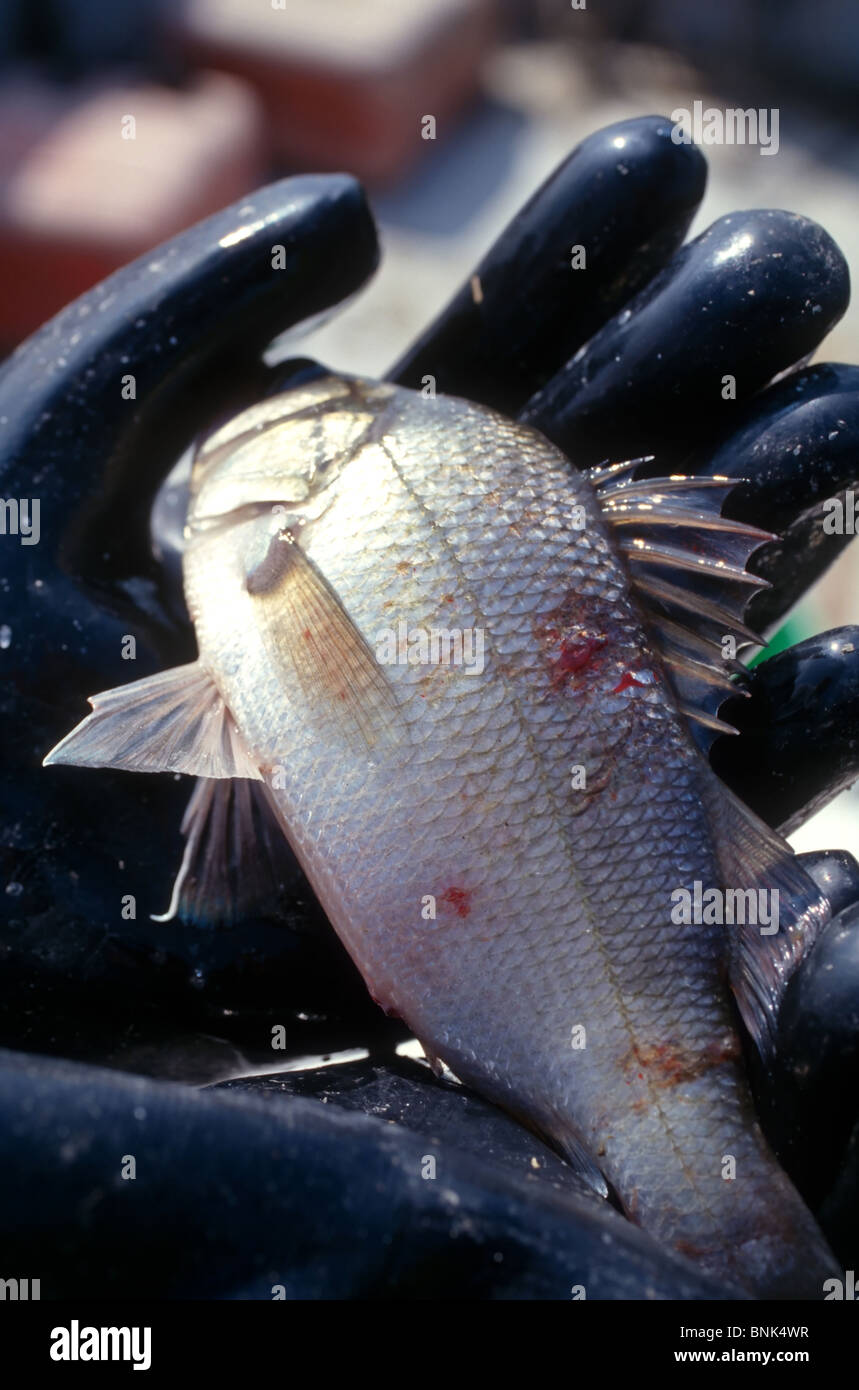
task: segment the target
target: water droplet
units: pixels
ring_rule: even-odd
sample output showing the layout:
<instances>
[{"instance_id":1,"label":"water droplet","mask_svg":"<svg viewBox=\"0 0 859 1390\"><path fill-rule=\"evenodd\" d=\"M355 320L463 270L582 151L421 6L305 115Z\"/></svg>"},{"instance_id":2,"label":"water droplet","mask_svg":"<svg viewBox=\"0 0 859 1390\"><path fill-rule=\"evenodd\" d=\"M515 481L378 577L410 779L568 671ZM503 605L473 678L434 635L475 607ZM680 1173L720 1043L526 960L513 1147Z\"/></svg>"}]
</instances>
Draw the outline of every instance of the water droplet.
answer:
<instances>
[{"instance_id":1,"label":"water droplet","mask_svg":"<svg viewBox=\"0 0 859 1390\"><path fill-rule=\"evenodd\" d=\"M12 630L6 623L0 626L0 649L6 650L11 646Z\"/></svg>"}]
</instances>

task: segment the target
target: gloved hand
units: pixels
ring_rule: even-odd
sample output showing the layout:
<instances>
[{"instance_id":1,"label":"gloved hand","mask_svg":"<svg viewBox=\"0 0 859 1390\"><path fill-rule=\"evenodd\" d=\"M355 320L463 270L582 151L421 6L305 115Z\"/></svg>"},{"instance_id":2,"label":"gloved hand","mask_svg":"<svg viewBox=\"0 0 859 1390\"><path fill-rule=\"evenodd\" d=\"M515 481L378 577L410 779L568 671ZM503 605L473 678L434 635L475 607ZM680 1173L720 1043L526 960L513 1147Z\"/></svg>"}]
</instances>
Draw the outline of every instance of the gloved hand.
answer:
<instances>
[{"instance_id":1,"label":"gloved hand","mask_svg":"<svg viewBox=\"0 0 859 1390\"><path fill-rule=\"evenodd\" d=\"M270 1128L299 1137L276 1178L292 1185L279 1242L281 1282L317 1295L383 1290L393 1277L417 1292L458 1279L462 1292L544 1295L595 1255L604 1221L624 1250L592 1296L634 1297L647 1279L678 1297L713 1291L603 1209L539 1143L541 1198L533 1197L520 1130L503 1116L391 1054L403 1031L375 1008L297 869L278 913L229 933L149 920L169 899L187 786L134 774L41 770L41 756L80 717L82 697L194 657L193 639L169 556L153 552L149 514L160 482L194 437L302 370L264 367L260 353L275 334L339 303L376 265L375 230L359 187L344 177L286 179L189 231L95 288L26 342L0 372L0 445L6 498L39 499L39 546L6 536L2 660L11 678L6 704L2 1044L196 1083L265 1067L289 1056L366 1046L373 1061L232 1087L271 1100L263 1125L258 1100L243 1102L248 1147L212 1150L224 1123L219 1094L188 1106L145 1082L7 1056L0 1074L0 1130L18 1137L7 1159L32 1173L34 1211L44 1197L37 1180L61 1128L96 1135L57 1197L57 1220L102 1180L102 1129L80 1098L102 1097L105 1117L143 1109L148 1143L177 1146L173 1193L186 1192L200 1167L241 1194L248 1166L264 1179ZM750 565L772 585L753 593L746 620L761 629L774 623L849 538L822 536L821 503L853 482L858 367L803 365L848 303L848 271L835 245L815 223L777 211L736 213L678 250L705 188L705 161L696 149L671 143L669 122L647 117L598 132L573 153L507 229L445 312L389 373L394 380L480 400L532 423L567 450L575 465L656 454L655 471L684 469L742 478L725 511L785 536L764 546ZM819 1212L835 1249L848 1264L858 1216L849 1196L856 1112L830 1104L856 1072L859 872L849 854L810 857L838 913L789 990L775 1072L756 1076L760 1109L784 1162ZM792 827L858 775L859 627L786 651L748 676L739 737L716 740L714 766L765 819ZM411 1125L448 1143L476 1228L509 1252L503 1277L457 1261L430 1183L405 1184L396 1213L380 1208L369 1224L382 1243L395 1231L417 1241L407 1263L351 1249L347 1210L336 1215L313 1279L300 1273L291 1212L309 1191L308 1154L333 1183L351 1162L339 1107L346 1104L401 1121L355 1137L384 1173ZM200 1250L228 1239L238 1247L234 1266L205 1291L271 1293L227 1203L218 1209L198 1202ZM100 1269L116 1259L121 1236L150 1269L165 1269L141 1210L124 1230L107 1211L78 1243L99 1246ZM531 1200L549 1201L557 1227L558 1269L532 1245L527 1214ZM77 1254L73 1221L56 1278L98 1289L93 1252ZM164 1294L198 1290L206 1260L172 1264ZM495 1162L481 1186L467 1165L477 1129ZM24 1096L38 1082L45 1114L22 1121ZM282 1101L283 1090L328 1096L325 1109ZM25 1200L15 1216L24 1243L29 1209ZM275 1026L285 1029L286 1052L271 1049Z\"/></svg>"}]
</instances>

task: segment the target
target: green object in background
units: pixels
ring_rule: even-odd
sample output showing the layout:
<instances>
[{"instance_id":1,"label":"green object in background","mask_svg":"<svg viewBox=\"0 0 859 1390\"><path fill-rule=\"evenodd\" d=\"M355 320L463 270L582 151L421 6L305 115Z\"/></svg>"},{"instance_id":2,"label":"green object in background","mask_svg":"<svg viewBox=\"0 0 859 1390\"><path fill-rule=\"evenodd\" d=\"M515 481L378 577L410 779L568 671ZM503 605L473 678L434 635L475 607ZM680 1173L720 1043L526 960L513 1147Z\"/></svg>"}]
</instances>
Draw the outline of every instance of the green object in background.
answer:
<instances>
[{"instance_id":1,"label":"green object in background","mask_svg":"<svg viewBox=\"0 0 859 1390\"><path fill-rule=\"evenodd\" d=\"M805 624L792 619L778 628L766 647L757 653L748 663L748 668L752 669L759 664L809 636L812 630Z\"/></svg>"}]
</instances>

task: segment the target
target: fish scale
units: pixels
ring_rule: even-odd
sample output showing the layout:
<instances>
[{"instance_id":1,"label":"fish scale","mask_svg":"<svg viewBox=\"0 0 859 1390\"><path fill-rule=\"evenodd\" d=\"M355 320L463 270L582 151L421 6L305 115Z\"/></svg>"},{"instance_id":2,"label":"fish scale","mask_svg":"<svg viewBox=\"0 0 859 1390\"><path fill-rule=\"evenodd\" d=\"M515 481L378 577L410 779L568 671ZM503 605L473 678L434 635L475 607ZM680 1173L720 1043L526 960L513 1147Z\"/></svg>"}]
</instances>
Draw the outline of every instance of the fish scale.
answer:
<instances>
[{"instance_id":1,"label":"fish scale","mask_svg":"<svg viewBox=\"0 0 859 1390\"><path fill-rule=\"evenodd\" d=\"M261 406L242 437L242 457L254 459L253 430L266 431L257 461L230 469L229 438L215 436L198 454L184 579L201 662L258 771L278 821L375 999L405 1019L431 1055L610 1183L627 1214L667 1243L736 1285L757 1292L786 1293L800 1286L819 1295L834 1264L810 1216L761 1138L740 1061L725 927L671 924L671 892L699 879L708 885L726 881L709 809L718 787L681 714L592 483L539 435L485 409L406 390L315 382L284 397L282 419ZM384 628L482 629L486 666L375 664ZM584 765L588 786L571 786L573 765ZM737 1161L736 1180L725 1180L724 1156ZM313 430L289 414L311 410ZM435 902L435 919L421 916L428 897ZM574 1029L585 1028L585 1046L574 1046Z\"/></svg>"}]
</instances>

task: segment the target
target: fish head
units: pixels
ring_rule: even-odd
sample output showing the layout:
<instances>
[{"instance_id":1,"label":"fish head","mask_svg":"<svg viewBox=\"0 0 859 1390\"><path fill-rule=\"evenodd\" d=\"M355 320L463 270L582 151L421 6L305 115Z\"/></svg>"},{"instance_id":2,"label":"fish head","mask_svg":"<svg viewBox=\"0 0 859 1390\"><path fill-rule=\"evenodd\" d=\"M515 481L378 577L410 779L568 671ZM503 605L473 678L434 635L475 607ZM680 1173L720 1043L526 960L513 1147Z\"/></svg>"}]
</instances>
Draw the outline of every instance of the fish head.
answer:
<instances>
[{"instance_id":1,"label":"fish head","mask_svg":"<svg viewBox=\"0 0 859 1390\"><path fill-rule=\"evenodd\" d=\"M297 528L319 517L329 505L343 470L357 457L363 445L383 433L385 416L397 391L394 386L359 379L327 375L268 398L237 414L198 444L193 458L187 531L190 538L270 512L276 518L287 515Z\"/></svg>"}]
</instances>

